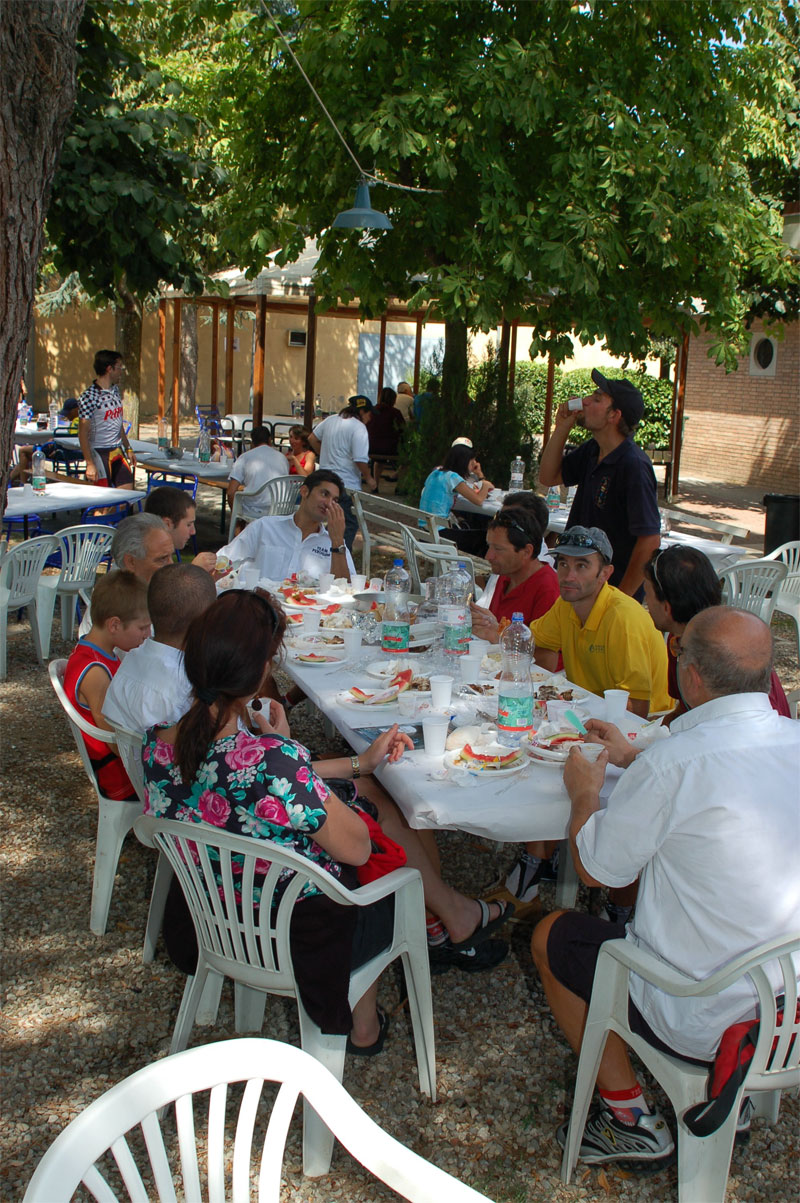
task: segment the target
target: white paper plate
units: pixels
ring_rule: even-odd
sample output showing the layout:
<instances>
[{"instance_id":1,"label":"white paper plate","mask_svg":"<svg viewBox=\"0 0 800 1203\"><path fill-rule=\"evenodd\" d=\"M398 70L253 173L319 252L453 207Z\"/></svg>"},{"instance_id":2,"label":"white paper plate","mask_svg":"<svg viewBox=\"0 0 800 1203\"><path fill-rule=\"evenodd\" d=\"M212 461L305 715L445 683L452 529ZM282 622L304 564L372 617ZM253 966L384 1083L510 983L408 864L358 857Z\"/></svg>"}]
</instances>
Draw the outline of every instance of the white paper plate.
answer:
<instances>
[{"instance_id":1,"label":"white paper plate","mask_svg":"<svg viewBox=\"0 0 800 1203\"><path fill-rule=\"evenodd\" d=\"M485 779L505 776L520 772L528 766L528 760L523 754L518 761L509 766L495 769L477 769L456 761L460 754L458 751L445 752L444 763L447 768L479 778Z\"/></svg>"},{"instance_id":2,"label":"white paper plate","mask_svg":"<svg viewBox=\"0 0 800 1203\"><path fill-rule=\"evenodd\" d=\"M365 670L368 676L386 681L390 680L399 672L414 668L413 663L400 656L395 660L393 656L391 661L384 659L373 661L366 666Z\"/></svg>"},{"instance_id":3,"label":"white paper plate","mask_svg":"<svg viewBox=\"0 0 800 1203\"><path fill-rule=\"evenodd\" d=\"M318 654L320 658L311 660L303 658L303 653L291 652L287 657L289 661L305 668L323 667L338 663L346 658L346 652L342 647L337 654L332 651Z\"/></svg>"},{"instance_id":4,"label":"white paper plate","mask_svg":"<svg viewBox=\"0 0 800 1203\"><path fill-rule=\"evenodd\" d=\"M399 712L396 698L386 703L373 704L357 702L347 695L341 694L336 697L336 704L351 713L358 713L366 717L385 713L399 716ZM407 715L404 721L409 721Z\"/></svg>"}]
</instances>

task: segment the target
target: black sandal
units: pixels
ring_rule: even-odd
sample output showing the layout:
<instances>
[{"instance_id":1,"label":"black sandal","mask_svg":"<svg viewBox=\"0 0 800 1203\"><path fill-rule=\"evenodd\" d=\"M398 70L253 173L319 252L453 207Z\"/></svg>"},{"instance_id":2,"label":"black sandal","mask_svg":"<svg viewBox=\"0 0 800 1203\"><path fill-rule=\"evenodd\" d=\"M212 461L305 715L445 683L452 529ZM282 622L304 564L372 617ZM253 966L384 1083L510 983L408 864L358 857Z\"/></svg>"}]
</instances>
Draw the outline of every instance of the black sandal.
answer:
<instances>
[{"instance_id":1,"label":"black sandal","mask_svg":"<svg viewBox=\"0 0 800 1203\"><path fill-rule=\"evenodd\" d=\"M390 1024L389 1017L380 1007L376 1007L379 1024L379 1033L377 1039L370 1046L357 1046L353 1044L349 1035L347 1039L346 1052L361 1057L370 1057L378 1055L382 1052Z\"/></svg>"},{"instance_id":2,"label":"black sandal","mask_svg":"<svg viewBox=\"0 0 800 1203\"><path fill-rule=\"evenodd\" d=\"M488 904L481 899L476 899L481 910L481 918L477 926L469 936L459 942L451 942L451 947L456 950L467 949L483 942L492 935L512 917L515 911L515 907L513 903L493 898ZM493 902L499 906L500 914L494 919L489 919L490 907Z\"/></svg>"}]
</instances>

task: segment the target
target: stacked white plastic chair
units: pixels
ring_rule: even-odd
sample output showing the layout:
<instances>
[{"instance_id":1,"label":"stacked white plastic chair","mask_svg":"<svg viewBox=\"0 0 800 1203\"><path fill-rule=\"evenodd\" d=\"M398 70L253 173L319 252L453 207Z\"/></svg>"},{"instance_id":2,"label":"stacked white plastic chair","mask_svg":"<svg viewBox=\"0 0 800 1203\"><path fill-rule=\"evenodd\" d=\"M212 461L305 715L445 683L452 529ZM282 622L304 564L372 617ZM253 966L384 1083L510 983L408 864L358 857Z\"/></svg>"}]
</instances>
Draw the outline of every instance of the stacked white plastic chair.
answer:
<instances>
[{"instance_id":1,"label":"stacked white plastic chair","mask_svg":"<svg viewBox=\"0 0 800 1203\"><path fill-rule=\"evenodd\" d=\"M272 1040L242 1039L207 1045L164 1058L138 1071L95 1100L61 1133L42 1159L28 1186L23 1203L67 1203L82 1182L95 1199L147 1199L173 1203L177 1196L189 1200L230 1198L233 1203L279 1203L285 1145L298 1097L303 1097L358 1162L402 1197L416 1203L486 1203L486 1197L408 1149L372 1120L325 1067L302 1050ZM277 1083L280 1088L272 1104L262 1098L265 1083ZM169 1118L164 1124L158 1114L163 1110ZM138 1153L143 1135L146 1151Z\"/></svg>"},{"instance_id":2,"label":"stacked white plastic chair","mask_svg":"<svg viewBox=\"0 0 800 1203\"><path fill-rule=\"evenodd\" d=\"M46 535L27 540L8 549L0 560L0 681L7 677L7 623L9 613L27 607L36 654L40 663L44 663L45 655L41 644L38 610L38 589L47 558L56 550L57 542L54 536Z\"/></svg>"},{"instance_id":3,"label":"stacked white plastic chair","mask_svg":"<svg viewBox=\"0 0 800 1203\"><path fill-rule=\"evenodd\" d=\"M759 559L746 561L732 565L719 574L722 585L722 597L725 604L754 613L769 624L775 607L778 593L787 574L786 565L776 560Z\"/></svg>"},{"instance_id":4,"label":"stacked white plastic chair","mask_svg":"<svg viewBox=\"0 0 800 1203\"><path fill-rule=\"evenodd\" d=\"M776 611L785 614L791 618L795 625L798 648L798 661L800 661L800 541L792 541L784 544L765 556L764 560L772 560L785 564L787 571L786 576L779 586L774 607Z\"/></svg>"},{"instance_id":5,"label":"stacked white plastic chair","mask_svg":"<svg viewBox=\"0 0 800 1203\"><path fill-rule=\"evenodd\" d=\"M38 624L43 655L46 660L49 655L55 601L60 598L62 638L67 642L74 638L76 601L79 594L87 603L93 588L98 567L109 553L115 530L107 525L89 524L64 528L55 536L61 556L61 570L59 575L43 575L40 579L37 594Z\"/></svg>"},{"instance_id":6,"label":"stacked white plastic chair","mask_svg":"<svg viewBox=\"0 0 800 1203\"><path fill-rule=\"evenodd\" d=\"M237 1030L261 1031L267 993L296 998L302 1047L326 1065L340 1082L343 1074L347 1036L325 1035L305 1011L297 987L290 954L290 922L295 902L307 882L342 906L365 906L390 895L394 897L394 929L391 944L351 974L349 995L352 1006L396 958L401 956L405 974L421 1090L435 1100L436 1081L433 1020L422 882L418 871L405 866L355 891L346 890L335 878L298 854L267 841L231 835L209 826L142 817L136 825L137 836L169 858L190 909L197 936L198 958L196 974L188 980L174 1029L171 1052L178 1052L186 1046L208 978L228 976L237 984ZM328 1172L334 1137L308 1106L304 1118L304 1171L311 1176ZM279 879L286 868L295 874L273 906ZM256 864L263 874L265 861L269 866L263 881L256 875ZM260 905L253 904L253 890L259 890ZM238 861L242 872L233 870Z\"/></svg>"},{"instance_id":7,"label":"stacked white plastic chair","mask_svg":"<svg viewBox=\"0 0 800 1203\"><path fill-rule=\"evenodd\" d=\"M798 985L795 964L800 945L800 933L776 939L738 958L702 982L686 976L627 940L610 940L601 947L580 1055L572 1110L562 1164L562 1181L568 1183L575 1168L595 1081L609 1031L617 1033L635 1052L667 1094L678 1118L678 1171L680 1203L723 1203L741 1098L750 1095L756 1113L776 1122L781 1091L800 1086L800 1025L797 1020ZM631 972L674 997L710 997L748 976L759 998L760 1026L754 1055L727 1118L717 1130L704 1138L693 1135L680 1118L688 1108L706 1099L708 1071L655 1049L628 1027L629 976ZM765 966L779 969L784 1000L782 1021L778 1019L777 997Z\"/></svg>"},{"instance_id":8,"label":"stacked white plastic chair","mask_svg":"<svg viewBox=\"0 0 800 1203\"><path fill-rule=\"evenodd\" d=\"M115 735L86 721L69 700L64 689L64 679L67 661L62 658L51 662L48 668L51 683L66 715L81 761L98 800L98 818L90 920L90 930L98 936L105 933L116 871L122 846L126 836L141 813L141 804L137 801L120 801L108 798L100 791L81 732L109 745L115 744Z\"/></svg>"}]
</instances>

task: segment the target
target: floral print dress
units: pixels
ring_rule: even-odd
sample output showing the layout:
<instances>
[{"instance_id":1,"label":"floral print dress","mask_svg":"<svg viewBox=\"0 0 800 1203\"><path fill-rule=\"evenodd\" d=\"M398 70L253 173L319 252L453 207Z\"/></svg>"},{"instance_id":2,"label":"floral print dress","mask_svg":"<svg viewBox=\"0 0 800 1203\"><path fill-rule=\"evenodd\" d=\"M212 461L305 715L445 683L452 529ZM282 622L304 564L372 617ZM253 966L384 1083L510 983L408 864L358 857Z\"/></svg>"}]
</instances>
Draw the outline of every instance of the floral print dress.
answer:
<instances>
[{"instance_id":1,"label":"floral print dress","mask_svg":"<svg viewBox=\"0 0 800 1203\"><path fill-rule=\"evenodd\" d=\"M310 752L294 740L275 735L254 735L242 730L213 742L192 783L184 783L175 758L175 746L163 741L156 728L148 730L143 750L146 799L145 814L192 823L205 823L235 834L273 841L294 851L340 879L343 868L316 843L315 836L328 817L323 804L330 790L310 767ZM318 888L308 882L301 897L319 894ZM255 867L267 873L269 865L267 860ZM281 876L285 883L292 877L291 869Z\"/></svg>"}]
</instances>

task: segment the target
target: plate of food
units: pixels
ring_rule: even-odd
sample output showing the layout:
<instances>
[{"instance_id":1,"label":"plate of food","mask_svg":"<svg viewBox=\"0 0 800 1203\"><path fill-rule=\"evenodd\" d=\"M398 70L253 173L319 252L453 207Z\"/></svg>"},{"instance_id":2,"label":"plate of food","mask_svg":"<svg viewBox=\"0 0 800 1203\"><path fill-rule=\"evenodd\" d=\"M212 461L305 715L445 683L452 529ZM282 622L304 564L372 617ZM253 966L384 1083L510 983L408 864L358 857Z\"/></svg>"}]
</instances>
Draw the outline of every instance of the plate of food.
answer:
<instances>
[{"instance_id":1,"label":"plate of food","mask_svg":"<svg viewBox=\"0 0 800 1203\"><path fill-rule=\"evenodd\" d=\"M519 748L507 748L498 744L488 744L477 749L467 742L460 748L445 753L444 763L448 768L478 776L504 776L519 772L526 767L528 761L524 752Z\"/></svg>"},{"instance_id":2,"label":"plate of food","mask_svg":"<svg viewBox=\"0 0 800 1203\"><path fill-rule=\"evenodd\" d=\"M313 634L294 633L285 640L290 648L307 648L313 650L335 647L344 647L343 637L334 631L320 629Z\"/></svg>"},{"instance_id":3,"label":"plate of food","mask_svg":"<svg viewBox=\"0 0 800 1203\"><path fill-rule=\"evenodd\" d=\"M370 685L365 688L357 685L342 693L339 699L342 704L348 704L360 707L383 707L396 704L399 695L409 689L413 676L412 668L408 668L397 672L386 684L384 688L376 688Z\"/></svg>"},{"instance_id":4,"label":"plate of food","mask_svg":"<svg viewBox=\"0 0 800 1203\"><path fill-rule=\"evenodd\" d=\"M309 667L328 665L341 662L345 656L344 647L335 651L317 651L310 649L298 649L290 652L288 659L293 662Z\"/></svg>"},{"instance_id":5,"label":"plate of food","mask_svg":"<svg viewBox=\"0 0 800 1203\"><path fill-rule=\"evenodd\" d=\"M410 669L410 663L401 657L396 658L372 661L367 665L365 670L368 676L381 680L389 680L401 671Z\"/></svg>"},{"instance_id":6,"label":"plate of food","mask_svg":"<svg viewBox=\"0 0 800 1203\"><path fill-rule=\"evenodd\" d=\"M532 760L554 767L563 768L573 746L586 745L583 737L576 731L559 730L549 734L543 734L540 728L540 732L532 732L522 738L521 747Z\"/></svg>"}]
</instances>

